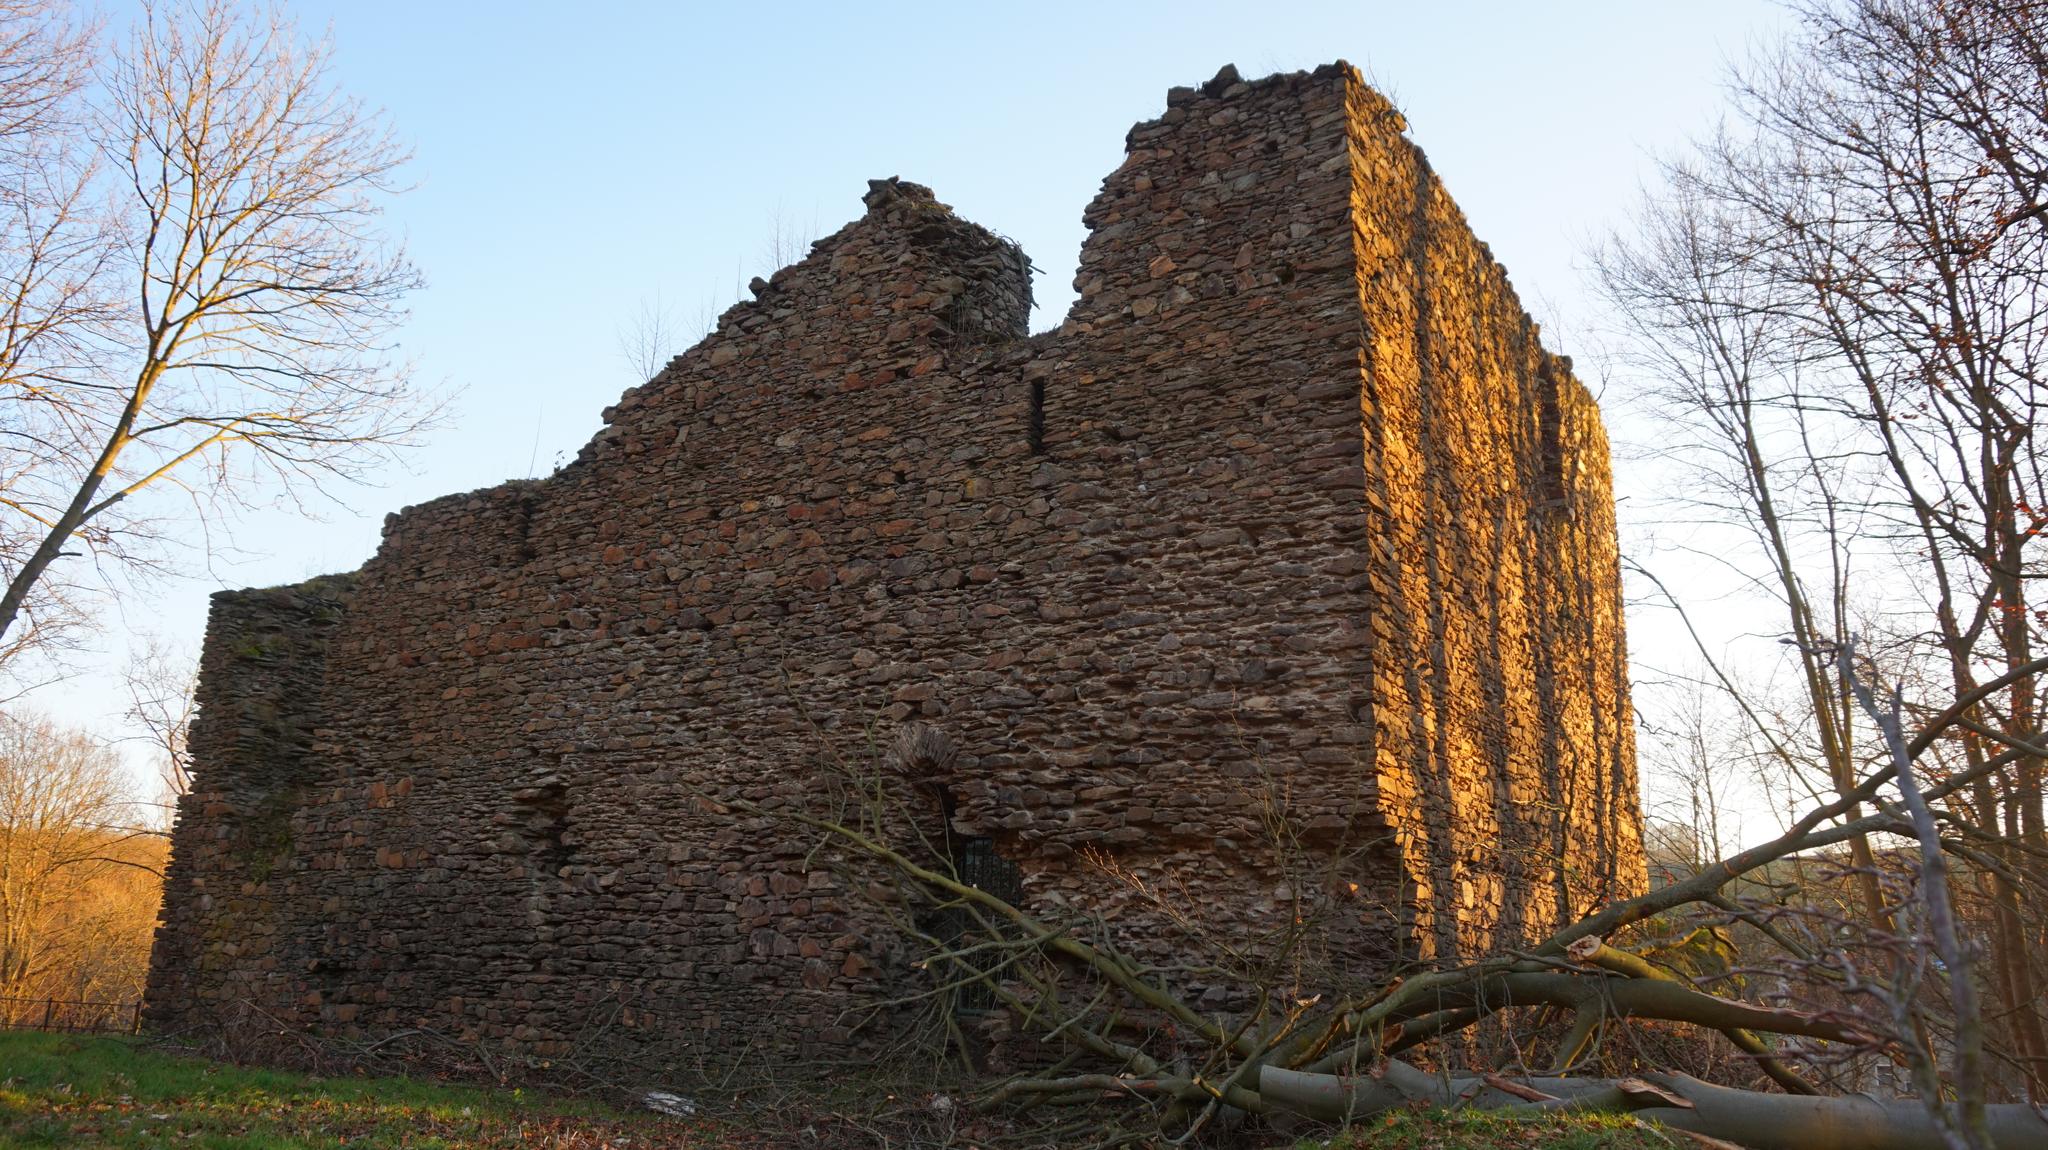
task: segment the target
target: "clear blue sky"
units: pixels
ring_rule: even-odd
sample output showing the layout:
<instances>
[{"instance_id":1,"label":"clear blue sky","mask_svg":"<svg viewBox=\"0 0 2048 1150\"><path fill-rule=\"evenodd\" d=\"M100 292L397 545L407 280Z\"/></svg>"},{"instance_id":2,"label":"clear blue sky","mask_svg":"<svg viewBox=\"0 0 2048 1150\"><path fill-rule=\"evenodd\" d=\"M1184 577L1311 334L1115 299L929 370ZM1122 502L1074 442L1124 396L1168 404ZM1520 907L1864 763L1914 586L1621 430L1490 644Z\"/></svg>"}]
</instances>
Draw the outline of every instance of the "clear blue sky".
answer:
<instances>
[{"instance_id":1,"label":"clear blue sky","mask_svg":"<svg viewBox=\"0 0 2048 1150\"><path fill-rule=\"evenodd\" d=\"M599 411L639 381L616 349L620 325L656 295L686 314L731 303L736 284L763 273L774 223L822 236L858 213L866 179L894 174L928 184L965 216L1020 241L1039 269L1037 328L1055 324L1069 302L1084 205L1121 157L1125 130L1162 112L1167 87L1204 81L1228 61L1250 76L1348 58L1392 96L1479 234L1505 264L1553 349L1574 353L1573 333L1596 321L1582 271L1585 242L1620 220L1649 176L1648 154L1674 149L1717 117L1723 63L1786 18L1757 0L1603 3L1301 3L771 4L479 3L311 0L287 5L309 31L331 28L340 82L387 113L415 150L411 189L390 210L427 279L402 339L423 380L456 393L450 421L422 450L310 523L296 507L248 515L232 530L240 555L199 562L116 611L84 672L34 695L32 704L111 734L126 700L111 673L144 631L196 647L208 593L220 587L273 584L357 566L375 549L383 514L427 498L545 471L597 430Z\"/></svg>"}]
</instances>

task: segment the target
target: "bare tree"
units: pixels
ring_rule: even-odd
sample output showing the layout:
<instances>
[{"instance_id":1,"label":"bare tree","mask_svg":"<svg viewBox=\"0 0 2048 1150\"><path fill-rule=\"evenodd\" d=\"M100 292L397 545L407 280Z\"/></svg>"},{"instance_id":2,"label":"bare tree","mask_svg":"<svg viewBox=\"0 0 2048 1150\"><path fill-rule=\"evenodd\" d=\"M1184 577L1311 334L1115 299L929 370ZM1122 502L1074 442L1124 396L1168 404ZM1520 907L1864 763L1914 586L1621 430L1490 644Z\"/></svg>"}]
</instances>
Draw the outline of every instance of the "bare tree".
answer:
<instances>
[{"instance_id":1,"label":"bare tree","mask_svg":"<svg viewBox=\"0 0 2048 1150\"><path fill-rule=\"evenodd\" d=\"M36 132L57 153L11 164L8 179L34 184L11 228L2 309L14 325L0 352L0 472L6 488L0 537L0 639L17 645L60 613L96 569L58 571L59 560L89 555L96 566L146 565L159 559L167 506L146 493L181 493L203 512L239 503L268 482L292 489L353 476L419 431L432 414L386 344L417 273L378 229L380 202L405 156L378 115L337 91L328 77L328 45L304 42L279 12L250 14L222 0L194 8L147 8L132 33L98 63L89 111L74 90L52 90L44 120L74 133ZM46 54L70 49L59 24L28 45ZM70 75L45 64L35 74Z\"/></svg>"},{"instance_id":2,"label":"bare tree","mask_svg":"<svg viewBox=\"0 0 2048 1150\"><path fill-rule=\"evenodd\" d=\"M1649 745L1642 750L1648 769L1644 776L1661 784L1661 793L1645 796L1645 848L1654 873L1683 878L1739 846L1740 825L1733 793L1740 787L1749 753L1744 733L1717 711L1722 700L1703 678L1686 674L1669 683L1654 684L1657 695L1669 701L1665 707L1647 707L1641 722ZM1634 692L1639 699L1649 694L1640 685Z\"/></svg>"},{"instance_id":3,"label":"bare tree","mask_svg":"<svg viewBox=\"0 0 2048 1150\"><path fill-rule=\"evenodd\" d=\"M671 358L704 334L709 326L700 324L694 330L657 294L652 301L644 301L631 320L621 327L617 335L618 352L638 380L644 382L651 379L665 367Z\"/></svg>"},{"instance_id":4,"label":"bare tree","mask_svg":"<svg viewBox=\"0 0 2048 1150\"><path fill-rule=\"evenodd\" d=\"M73 22L65 6L49 0L8 0L0 5L0 146L13 158L37 147L50 133L64 131L73 100L83 85L88 62L89 32Z\"/></svg>"},{"instance_id":5,"label":"bare tree","mask_svg":"<svg viewBox=\"0 0 2048 1150\"><path fill-rule=\"evenodd\" d=\"M36 412L42 395L71 381L88 358L92 336L107 316L99 283L110 253L104 222L90 196L97 160L85 135L83 94L90 78L92 36L67 19L64 6L49 0L11 0L0 4L0 565L8 578L45 535L44 516L23 489L50 448ZM34 599L24 599L14 623L0 629L0 666L20 652L56 644L81 621L80 607L66 587L52 580Z\"/></svg>"},{"instance_id":6,"label":"bare tree","mask_svg":"<svg viewBox=\"0 0 2048 1150\"><path fill-rule=\"evenodd\" d=\"M1816 434L1783 368L1784 337L1767 319L1773 314L1743 249L1749 235L1691 184L1689 169L1675 168L1671 195L1640 220L1636 236L1603 252L1598 270L1614 310L1630 324L1659 414L1685 433L1665 445L1664 456L1685 468L1693 481L1673 488L1684 517L1732 527L1742 549L1733 576L1738 586L1776 601L1788 631L1804 713L1788 725L1766 722L1755 705L1724 676L1720 685L1742 701L1781 767L1794 775L1814 766L1838 795L1852 787L1859 772L1848 701L1841 696L1823 649L1846 638L1849 580L1857 524L1830 497L1843 481L1841 459L1816 443ZM1866 912L1874 923L1884 919L1883 896L1872 878L1859 883ZM1868 842L1855 842L1856 863L1867 875L1872 857Z\"/></svg>"},{"instance_id":7,"label":"bare tree","mask_svg":"<svg viewBox=\"0 0 2048 1150\"><path fill-rule=\"evenodd\" d=\"M1971 706L1915 766L1930 782L1967 776L1933 811L1955 871L1918 865L1910 921L1953 900L1988 940L1986 1030L1997 1071L1971 1072L1969 996L1950 995L1957 1084L2048 1097L2048 838L2044 838L2039 689L2034 675L2044 618L2031 590L2044 571L2038 537L2048 522L2048 475L2036 444L2048 357L2048 7L1965 0L1817 0L1799 6L1803 32L1737 72L1735 124L1668 169L1667 186L1631 237L1602 256L1603 284L1635 335L1679 439L1714 480L1690 507L1741 526L1750 544L1731 574L1776 602L1802 687L1796 707L1747 698L1743 705L1796 771L1808 763L1844 798L1896 758L1882 708L1860 707L1833 666L1854 633L1886 677ZM1880 860L1863 841L1852 860L1872 946L1899 930ZM1919 789L1910 778L1883 810L1905 819Z\"/></svg>"},{"instance_id":8,"label":"bare tree","mask_svg":"<svg viewBox=\"0 0 2048 1150\"><path fill-rule=\"evenodd\" d=\"M815 219L805 222L798 222L779 201L769 218L768 233L762 242L761 257L770 274L798 262L808 254L818 235L818 227Z\"/></svg>"},{"instance_id":9,"label":"bare tree","mask_svg":"<svg viewBox=\"0 0 2048 1150\"><path fill-rule=\"evenodd\" d=\"M660 372L670 359L714 330L720 310L713 295L706 295L695 310L687 315L670 306L659 293L650 301L643 300L631 319L621 325L616 336L617 350L637 380L644 382ZM800 225L778 204L768 219L768 233L761 243L760 255L770 274L804 259L817 238L816 221ZM733 290L734 298L743 298L744 289L737 270ZM766 283L757 277L752 284Z\"/></svg>"},{"instance_id":10,"label":"bare tree","mask_svg":"<svg viewBox=\"0 0 2048 1150\"><path fill-rule=\"evenodd\" d=\"M188 731L196 709L197 659L152 638L140 651L132 653L123 675L130 702L124 718L139 732L135 739L145 745L159 766L165 795L172 799L190 790Z\"/></svg>"}]
</instances>

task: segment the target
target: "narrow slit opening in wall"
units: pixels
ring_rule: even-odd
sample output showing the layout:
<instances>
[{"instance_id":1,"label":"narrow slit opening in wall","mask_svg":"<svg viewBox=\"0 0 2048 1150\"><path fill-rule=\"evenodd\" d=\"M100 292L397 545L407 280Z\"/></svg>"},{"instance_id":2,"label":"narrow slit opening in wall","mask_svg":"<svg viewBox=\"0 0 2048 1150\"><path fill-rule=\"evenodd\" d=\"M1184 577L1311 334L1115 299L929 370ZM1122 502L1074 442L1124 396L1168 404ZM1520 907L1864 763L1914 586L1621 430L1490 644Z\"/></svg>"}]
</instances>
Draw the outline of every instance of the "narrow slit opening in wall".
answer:
<instances>
[{"instance_id":1,"label":"narrow slit opening in wall","mask_svg":"<svg viewBox=\"0 0 2048 1150\"><path fill-rule=\"evenodd\" d=\"M1561 382L1549 365L1545 364L1539 369L1537 381L1539 394L1538 459L1538 500L1542 506L1554 508L1566 504L1568 495L1564 474L1565 466L1560 392Z\"/></svg>"},{"instance_id":2,"label":"narrow slit opening in wall","mask_svg":"<svg viewBox=\"0 0 2048 1150\"><path fill-rule=\"evenodd\" d=\"M1046 389L1044 379L1038 379L1030 382L1030 406L1027 425L1027 442L1031 453L1035 455L1044 454L1045 408Z\"/></svg>"}]
</instances>

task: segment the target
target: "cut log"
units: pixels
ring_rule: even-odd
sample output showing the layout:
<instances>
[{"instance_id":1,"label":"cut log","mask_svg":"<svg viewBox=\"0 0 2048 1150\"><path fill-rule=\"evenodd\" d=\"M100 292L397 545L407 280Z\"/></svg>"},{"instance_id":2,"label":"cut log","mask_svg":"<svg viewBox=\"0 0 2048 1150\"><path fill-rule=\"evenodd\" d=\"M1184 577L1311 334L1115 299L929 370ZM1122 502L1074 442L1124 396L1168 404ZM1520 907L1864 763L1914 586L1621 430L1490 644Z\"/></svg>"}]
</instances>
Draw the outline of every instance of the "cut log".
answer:
<instances>
[{"instance_id":1,"label":"cut log","mask_svg":"<svg viewBox=\"0 0 2048 1150\"><path fill-rule=\"evenodd\" d=\"M1586 1110L1626 1113L1676 1129L1737 1143L1755 1150L1944 1150L1947 1144L1932 1116L1916 1100L1883 1102L1867 1096L1827 1097L1786 1095L1717 1087L1677 1073L1644 1075L1641 1083L1588 1078L1534 1077L1512 1083L1517 1089L1501 1089L1482 1076L1438 1076L1394 1060L1370 1075L1342 1076L1262 1067L1257 1091L1272 1106L1326 1121L1356 1120L1418 1102L1516 1113ZM2027 1105L1996 1105L1985 1108L1995 1150L2048 1150L2048 1118ZM1531 1091L1550 1096L1534 1103L1526 1098Z\"/></svg>"}]
</instances>

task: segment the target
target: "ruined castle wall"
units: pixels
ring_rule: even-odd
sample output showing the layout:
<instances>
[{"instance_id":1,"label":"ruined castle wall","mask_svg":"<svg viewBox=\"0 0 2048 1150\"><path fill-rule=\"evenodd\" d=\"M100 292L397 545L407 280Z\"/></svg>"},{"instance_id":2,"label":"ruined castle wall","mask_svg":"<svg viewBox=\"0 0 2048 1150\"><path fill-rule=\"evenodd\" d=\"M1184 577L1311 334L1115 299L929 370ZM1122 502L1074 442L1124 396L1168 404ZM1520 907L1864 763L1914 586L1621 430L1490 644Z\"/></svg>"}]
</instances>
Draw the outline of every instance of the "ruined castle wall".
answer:
<instances>
[{"instance_id":1,"label":"ruined castle wall","mask_svg":"<svg viewBox=\"0 0 2048 1150\"><path fill-rule=\"evenodd\" d=\"M1550 828L1560 871L1552 925L1584 916L1605 901L1648 889L1636 775L1617 532L1607 438L1598 407L1584 386L1568 376L1569 360L1552 357L1556 380L1552 469L1543 509L1552 513L1547 540L1558 560L1537 569L1540 644L1558 654L1548 665L1543 698L1559 719L1548 725L1546 749L1553 766L1539 772L1551 797L1546 806L1563 814Z\"/></svg>"},{"instance_id":2,"label":"ruined castle wall","mask_svg":"<svg viewBox=\"0 0 2048 1150\"><path fill-rule=\"evenodd\" d=\"M307 926L300 941L324 972L312 981L323 1023L380 1027L414 1022L553 1054L605 1024L689 1045L678 1056L758 1042L767 1050L846 1045L851 1002L879 996L895 942L880 924L849 913L840 879L788 829L715 808L711 796L795 804L817 789L820 759L910 692L904 666L868 663L857 622L869 595L906 594L931 565L906 537L933 531L909 474L942 467L953 450L937 400L950 356L977 357L992 338L1021 339L1029 298L1019 254L916 195L880 189L873 212L727 317L718 334L620 403L579 461L548 481L425 506L398 518L364 576L364 603L329 711L340 786L306 815L314 897L361 914ZM376 808L368 788L397 776L413 781L407 799Z\"/></svg>"},{"instance_id":3,"label":"ruined castle wall","mask_svg":"<svg viewBox=\"0 0 2048 1150\"><path fill-rule=\"evenodd\" d=\"M189 792L179 797L160 928L152 961L148 1016L154 1029L173 1032L190 1023L252 1020L245 1003L275 1003L295 977L287 930L299 913L288 888L297 854L290 823L305 796L327 652L346 612L352 579L325 576L298 586L222 593L213 596L197 684L198 713L189 732L188 749L200 769Z\"/></svg>"},{"instance_id":4,"label":"ruined castle wall","mask_svg":"<svg viewBox=\"0 0 2048 1150\"><path fill-rule=\"evenodd\" d=\"M1398 812L1418 957L1468 957L1539 934L1608 897L1640 890L1643 878L1608 456L1596 406L1562 358L1545 353L1504 272L1474 235L1420 150L1403 138L1398 113L1362 84L1352 91L1359 299L1365 318L1363 419L1368 501L1376 528L1370 549L1374 739L1385 806Z\"/></svg>"},{"instance_id":5,"label":"ruined castle wall","mask_svg":"<svg viewBox=\"0 0 2048 1150\"><path fill-rule=\"evenodd\" d=\"M1628 750L1612 594L1612 533L1596 412L1572 383L1547 407L1531 379L1551 370L1499 274L1431 183L1376 96L1343 67L1174 92L1088 209L1076 304L1060 330L1027 339L1028 268L1016 248L955 217L916 185L877 182L865 213L723 317L718 330L608 412L605 430L559 474L428 503L393 517L317 673L293 680L293 707L320 716L317 740L293 744L288 858L268 885L274 960L255 995L286 1023L343 1032L423 1028L549 1057L601 1030L687 1065L746 1049L833 1057L881 1043L900 1019L861 1029L864 1006L919 984L886 882L750 807L859 815L849 776L879 774L899 833L987 837L1023 870L1023 901L1047 915L1099 911L1141 952L1214 930L1240 946L1318 914L1315 942L1297 957L1318 978L1485 938L1510 898L1551 872L1495 876L1505 861L1457 819L1485 817L1502 838L1549 833L1564 867L1593 868L1624 836L1591 815L1560 840L1548 812L1617 801ZM218 990L244 969L185 895L175 895L157 976ZM187 849L220 829L204 805L184 812L175 865L213 884L220 856ZM938 730L958 753L931 765L888 761L890 738L912 721ZM1576 513L1513 488L1549 456ZM241 705L225 679L206 707ZM1422 739L1401 708L1423 705Z\"/></svg>"},{"instance_id":6,"label":"ruined castle wall","mask_svg":"<svg viewBox=\"0 0 2048 1150\"><path fill-rule=\"evenodd\" d=\"M1358 329L1349 223L1347 67L1249 84L1230 80L1170 93L1164 116L1131 130L1125 159L1083 215L1091 229L1074 281L1081 298L1035 367L1046 371L1048 453L1041 471L1059 502L1045 566L1068 615L1041 629L1089 671L1074 701L1033 716L1076 808L1110 824L1102 839L1055 836L1050 845L1106 847L1124 879L1062 864L1060 882L1088 905L1107 905L1171 947L1184 939L1145 904L1157 896L1203 929L1242 942L1280 934L1305 912L1324 923L1301 962L1355 973L1385 965L1391 945L1390 889L1369 855L1385 838L1361 713L1366 622L1357 558L1372 530L1359 500ZM1279 811L1300 838L1277 843L1265 816Z\"/></svg>"}]
</instances>

